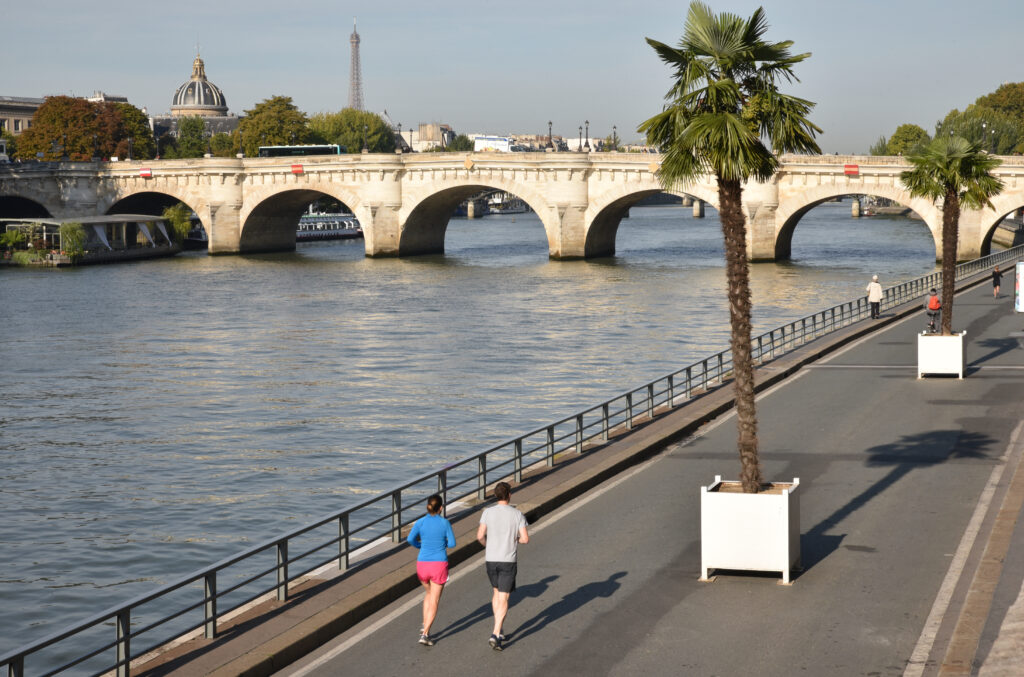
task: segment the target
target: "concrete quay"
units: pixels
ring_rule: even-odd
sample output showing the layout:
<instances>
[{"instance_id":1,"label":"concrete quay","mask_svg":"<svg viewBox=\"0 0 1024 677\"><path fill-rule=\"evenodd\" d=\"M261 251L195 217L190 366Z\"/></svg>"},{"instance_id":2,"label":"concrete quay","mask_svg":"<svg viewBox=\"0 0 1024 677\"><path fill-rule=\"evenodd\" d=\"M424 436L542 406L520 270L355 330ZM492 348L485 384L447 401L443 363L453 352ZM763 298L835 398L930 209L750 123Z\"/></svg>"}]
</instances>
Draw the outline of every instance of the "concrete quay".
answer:
<instances>
[{"instance_id":1,"label":"concrete quay","mask_svg":"<svg viewBox=\"0 0 1024 677\"><path fill-rule=\"evenodd\" d=\"M720 388L605 445L525 480L512 499L531 518L531 543L521 548L519 584L505 627L506 651L490 650L490 591L475 540L476 511L457 518L452 580L443 595L430 649L417 645L420 594L414 576L414 551L404 546L342 577L308 583L283 604L268 602L260 614L226 623L219 639L189 641L137 670L133 674L195 674L370 675L463 674L495 669L505 674L882 675L1019 675L1024 661L1024 530L1017 522L1024 506L1024 359L1022 321L1014 315L1009 294L995 300L983 274L965 284L957 299L955 325L968 331L968 378L916 379L916 333L925 324L917 301L828 336L759 369L759 413L762 459L767 480L800 478L803 569L791 587L778 585L778 575L726 573L711 583L700 582L699 488L720 474L728 478L738 473L730 387Z\"/></svg>"}]
</instances>

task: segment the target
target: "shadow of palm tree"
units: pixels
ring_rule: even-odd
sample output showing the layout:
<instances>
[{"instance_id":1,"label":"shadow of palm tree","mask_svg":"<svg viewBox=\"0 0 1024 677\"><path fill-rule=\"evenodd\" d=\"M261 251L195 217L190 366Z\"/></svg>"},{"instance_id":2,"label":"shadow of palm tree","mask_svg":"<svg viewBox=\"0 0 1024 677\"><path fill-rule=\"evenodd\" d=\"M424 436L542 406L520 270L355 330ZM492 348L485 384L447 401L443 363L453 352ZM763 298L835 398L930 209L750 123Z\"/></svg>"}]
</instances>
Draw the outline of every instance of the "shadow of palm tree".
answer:
<instances>
[{"instance_id":1,"label":"shadow of palm tree","mask_svg":"<svg viewBox=\"0 0 1024 677\"><path fill-rule=\"evenodd\" d=\"M936 430L902 437L897 441L867 449L866 467L891 467L890 471L808 531L801 537L801 552L802 566L805 571L839 548L846 534L832 534L826 533L839 526L842 522L915 469L929 467L953 460L989 458L987 451L997 440L985 434L960 430Z\"/></svg>"},{"instance_id":2,"label":"shadow of palm tree","mask_svg":"<svg viewBox=\"0 0 1024 677\"><path fill-rule=\"evenodd\" d=\"M1001 355L1017 350L1020 346L1022 342L1019 338L989 338L974 342L978 345L991 351L981 357L970 362L968 366L975 367L988 361L992 360Z\"/></svg>"},{"instance_id":3,"label":"shadow of palm tree","mask_svg":"<svg viewBox=\"0 0 1024 677\"><path fill-rule=\"evenodd\" d=\"M437 638L441 638L458 633L469 628L477 623L492 618L492 612L491 604L489 601L468 614L453 622L433 636ZM547 590L550 584L560 577L557 575L550 575L534 583L518 586L515 591L510 597L510 608L515 606L522 599L542 596Z\"/></svg>"},{"instance_id":4,"label":"shadow of palm tree","mask_svg":"<svg viewBox=\"0 0 1024 677\"><path fill-rule=\"evenodd\" d=\"M549 624L575 611L596 598L609 597L617 591L622 585L617 580L626 576L628 572L620 571L611 575L605 580L585 584L574 591L563 596L561 600L543 610L523 623L513 632L509 634L511 644L539 631Z\"/></svg>"}]
</instances>

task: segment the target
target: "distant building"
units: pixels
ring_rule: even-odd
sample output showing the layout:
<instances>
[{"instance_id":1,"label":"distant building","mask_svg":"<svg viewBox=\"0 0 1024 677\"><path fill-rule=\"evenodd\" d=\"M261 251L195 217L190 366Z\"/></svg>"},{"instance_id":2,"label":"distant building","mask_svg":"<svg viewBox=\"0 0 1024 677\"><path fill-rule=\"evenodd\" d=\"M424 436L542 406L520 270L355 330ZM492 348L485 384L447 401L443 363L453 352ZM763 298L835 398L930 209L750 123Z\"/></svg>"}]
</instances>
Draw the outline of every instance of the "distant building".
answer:
<instances>
[{"instance_id":1,"label":"distant building","mask_svg":"<svg viewBox=\"0 0 1024 677\"><path fill-rule=\"evenodd\" d=\"M203 59L198 54L194 60L191 78L177 88L173 97L169 115L160 116L151 118L151 123L155 136L160 137L166 134L177 137L178 133L178 121L184 117L202 117L208 134L231 133L238 127L239 117L229 114L225 96L220 88L207 79Z\"/></svg>"},{"instance_id":2,"label":"distant building","mask_svg":"<svg viewBox=\"0 0 1024 677\"><path fill-rule=\"evenodd\" d=\"M93 103L102 102L129 103L127 97L118 95L110 95L98 90L97 89L91 97L86 97L86 100Z\"/></svg>"},{"instance_id":3,"label":"distant building","mask_svg":"<svg viewBox=\"0 0 1024 677\"><path fill-rule=\"evenodd\" d=\"M31 126L31 120L35 112L44 102L43 98L0 96L0 129L4 130L17 135Z\"/></svg>"}]
</instances>

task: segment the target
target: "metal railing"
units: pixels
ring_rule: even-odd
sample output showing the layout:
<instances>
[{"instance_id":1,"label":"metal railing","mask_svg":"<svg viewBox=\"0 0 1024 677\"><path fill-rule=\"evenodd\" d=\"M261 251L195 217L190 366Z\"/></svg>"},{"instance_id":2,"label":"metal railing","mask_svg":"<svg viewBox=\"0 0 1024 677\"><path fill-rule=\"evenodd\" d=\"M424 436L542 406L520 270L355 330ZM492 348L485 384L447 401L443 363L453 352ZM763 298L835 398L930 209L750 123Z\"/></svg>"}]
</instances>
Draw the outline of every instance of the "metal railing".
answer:
<instances>
[{"instance_id":1,"label":"metal railing","mask_svg":"<svg viewBox=\"0 0 1024 677\"><path fill-rule=\"evenodd\" d=\"M571 415L402 484L362 502L265 541L150 592L113 607L0 657L0 666L7 665L9 677L23 677L29 657L48 665L32 674L53 675L74 668L77 672L97 675L111 672L128 677L131 661L192 632L212 639L218 632L218 624L254 602L270 596L284 602L299 580L323 568L343 571L357 565L351 557L361 547L383 539L399 544L403 529L421 516L427 495L440 492L446 506L465 499L485 500L487 486L505 478L518 483L533 465L553 466L559 456L581 453L725 383L732 370L732 353L727 349ZM758 364L770 361L800 346L870 316L869 303L862 297L809 315L753 338L753 357ZM886 289L881 307L888 309L923 296L930 288L941 286L940 271ZM957 280L1024 257L1024 245L956 266ZM85 654L74 655L75 648L60 650L65 639L92 646ZM145 647L136 640L146 635Z\"/></svg>"}]
</instances>

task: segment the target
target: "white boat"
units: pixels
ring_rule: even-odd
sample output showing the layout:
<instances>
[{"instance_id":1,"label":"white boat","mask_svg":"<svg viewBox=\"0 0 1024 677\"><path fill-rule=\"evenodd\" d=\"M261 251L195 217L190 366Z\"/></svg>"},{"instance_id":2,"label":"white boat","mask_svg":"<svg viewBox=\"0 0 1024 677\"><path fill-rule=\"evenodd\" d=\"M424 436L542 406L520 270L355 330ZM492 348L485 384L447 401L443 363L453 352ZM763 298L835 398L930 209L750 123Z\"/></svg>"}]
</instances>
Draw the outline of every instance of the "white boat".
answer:
<instances>
[{"instance_id":1,"label":"white boat","mask_svg":"<svg viewBox=\"0 0 1024 677\"><path fill-rule=\"evenodd\" d=\"M353 214L329 213L305 213L300 218L296 233L296 242L343 239L351 239L364 237L359 221Z\"/></svg>"}]
</instances>

